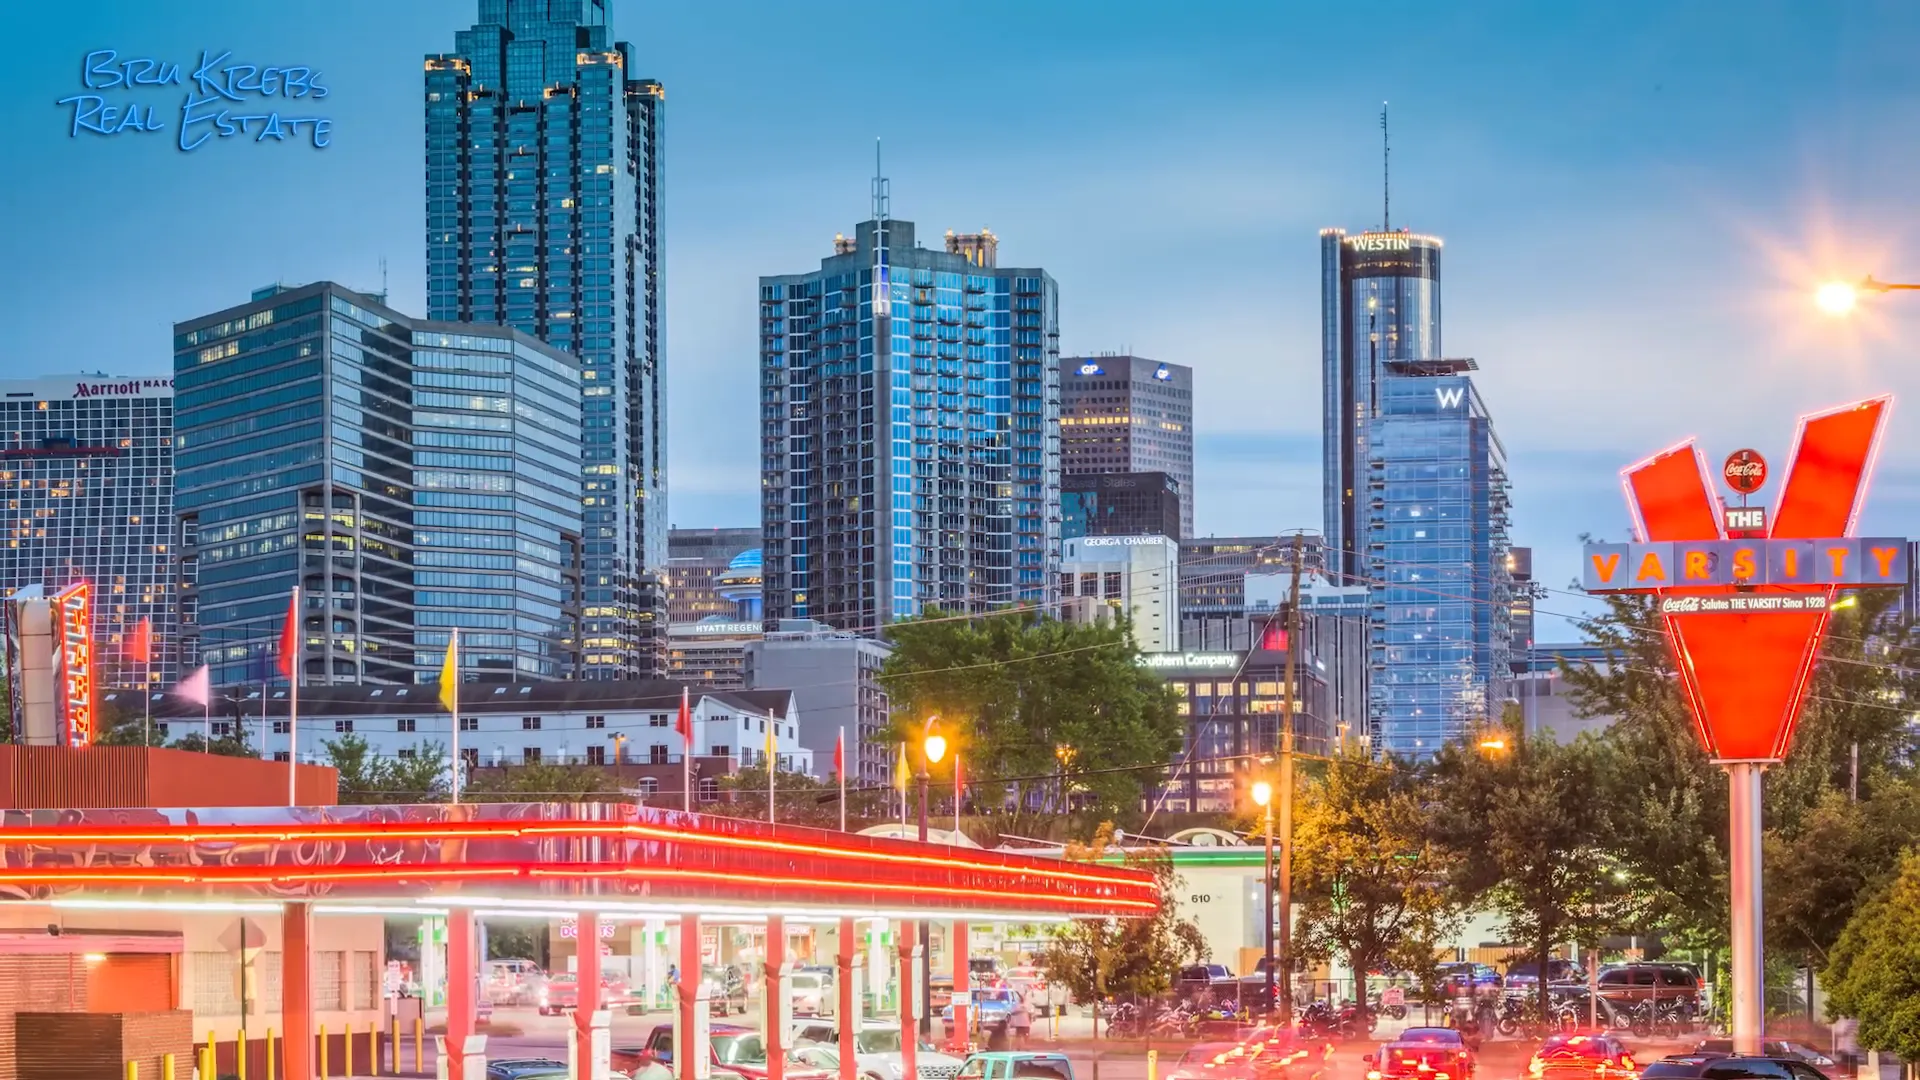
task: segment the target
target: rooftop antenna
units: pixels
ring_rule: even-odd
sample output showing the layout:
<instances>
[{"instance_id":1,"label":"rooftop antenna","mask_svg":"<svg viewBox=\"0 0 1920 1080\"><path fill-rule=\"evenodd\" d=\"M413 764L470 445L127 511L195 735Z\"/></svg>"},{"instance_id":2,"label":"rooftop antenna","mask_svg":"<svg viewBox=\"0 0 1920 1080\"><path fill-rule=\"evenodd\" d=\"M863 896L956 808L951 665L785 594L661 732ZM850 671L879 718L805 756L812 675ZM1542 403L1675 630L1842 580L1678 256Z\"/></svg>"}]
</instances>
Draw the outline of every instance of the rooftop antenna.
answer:
<instances>
[{"instance_id":1,"label":"rooftop antenna","mask_svg":"<svg viewBox=\"0 0 1920 1080\"><path fill-rule=\"evenodd\" d=\"M1390 151L1388 121L1388 102L1383 101L1380 117L1380 126L1382 133L1383 159L1383 232L1390 232Z\"/></svg>"},{"instance_id":2,"label":"rooftop antenna","mask_svg":"<svg viewBox=\"0 0 1920 1080\"><path fill-rule=\"evenodd\" d=\"M381 256L380 260L381 282L381 299L382 303L386 303L388 294L388 278L387 261L385 256Z\"/></svg>"},{"instance_id":3,"label":"rooftop antenna","mask_svg":"<svg viewBox=\"0 0 1920 1080\"><path fill-rule=\"evenodd\" d=\"M876 136L875 155L875 171L872 183L872 209L875 226L872 283L873 314L877 320L890 314L890 285L888 271L887 225L889 209L889 183L882 170L881 140ZM874 334L876 343L882 340L881 327L877 322Z\"/></svg>"}]
</instances>

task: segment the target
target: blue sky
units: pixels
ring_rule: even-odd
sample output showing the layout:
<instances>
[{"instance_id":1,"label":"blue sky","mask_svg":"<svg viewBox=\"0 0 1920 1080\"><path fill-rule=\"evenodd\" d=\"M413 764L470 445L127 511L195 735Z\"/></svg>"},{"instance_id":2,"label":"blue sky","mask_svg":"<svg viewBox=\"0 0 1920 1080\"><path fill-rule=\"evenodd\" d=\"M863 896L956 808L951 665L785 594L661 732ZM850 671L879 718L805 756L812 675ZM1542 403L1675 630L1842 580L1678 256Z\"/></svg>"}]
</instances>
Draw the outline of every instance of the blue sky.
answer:
<instances>
[{"instance_id":1,"label":"blue sky","mask_svg":"<svg viewBox=\"0 0 1920 1080\"><path fill-rule=\"evenodd\" d=\"M1235 534L1319 526L1317 229L1374 225L1380 216L1379 105L1393 102L1394 222L1445 236L1445 351L1474 358L1515 475L1515 541L1534 545L1539 575L1556 588L1573 578L1578 533L1624 534L1617 467L1693 433L1717 456L1740 445L1783 457L1798 413L1869 392L1920 390L1907 338L1920 323L1920 300L1891 298L1845 324L1813 317L1805 293L1829 274L1919 278L1920 79L1910 62L1920 5L1883 3L1334 4L1005 0L935 5L788 4L751 0L613 1L615 31L668 90L665 217L672 519L678 525L750 524L757 512L754 295L757 275L808 269L866 211L873 138L884 137L895 212L930 233L991 226L1009 263L1046 266L1060 282L1067 351L1127 349L1196 368L1198 531ZM420 60L473 20L474 0L96 3L4 5L0 29L15 46L0 74L8 258L0 262L5 375L91 370L156 375L169 367L170 322L241 301L257 284L325 278L377 289L384 257L395 307L423 311ZM56 100L78 90L82 55L100 47L191 64L202 48L324 71L334 142L327 150L226 140L183 155L172 148L179 94L147 91L168 131L74 140ZM1920 534L1920 436L1897 410L1865 529Z\"/></svg>"}]
</instances>

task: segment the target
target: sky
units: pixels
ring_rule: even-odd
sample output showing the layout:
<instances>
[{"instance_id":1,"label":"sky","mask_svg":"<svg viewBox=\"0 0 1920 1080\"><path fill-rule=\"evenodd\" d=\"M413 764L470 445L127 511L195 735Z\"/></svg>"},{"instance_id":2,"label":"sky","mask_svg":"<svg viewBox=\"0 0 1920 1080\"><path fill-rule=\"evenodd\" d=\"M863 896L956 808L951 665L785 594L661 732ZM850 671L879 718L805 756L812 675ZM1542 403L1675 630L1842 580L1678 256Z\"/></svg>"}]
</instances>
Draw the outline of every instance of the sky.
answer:
<instances>
[{"instance_id":1,"label":"sky","mask_svg":"<svg viewBox=\"0 0 1920 1080\"><path fill-rule=\"evenodd\" d=\"M1383 209L1379 108L1391 102L1393 224L1443 236L1444 352L1473 358L1514 478L1513 542L1534 547L1537 578L1558 591L1576 576L1579 536L1625 537L1618 468L1691 435L1713 459L1745 446L1783 462L1797 415L1874 393L1920 391L1907 340L1920 324L1920 295L1877 297L1845 321L1818 315L1809 293L1829 277L1920 280L1920 75L1911 62L1920 6L1893 0L1836 3L1300 4L1230 0L978 0L965 4L796 4L757 0L610 0L616 37L633 43L637 75L665 83L664 217L670 521L679 526L752 525L757 518L756 289L759 275L808 271L868 210L874 139L882 139L894 213L929 235L991 227L1007 265L1043 265L1060 283L1063 352L1127 351L1195 368L1197 532L1226 535L1320 527L1318 230L1377 226ZM167 374L173 322L243 302L257 285L325 279L389 294L396 309L424 314L422 60L475 18L475 0L94 1L83 5L3 4L0 125L9 146L0 182L7 259L0 260L0 377L64 373ZM285 114L329 117L331 145L212 140L188 154L177 150L178 88L117 95L156 108L163 132L73 137L67 96L81 92L82 57L97 48L194 67L203 48L247 62L317 68L329 97L285 104ZM1897 407L1862 531L1920 535L1920 434ZM1564 637L1581 601L1560 591L1542 602L1542 639Z\"/></svg>"}]
</instances>

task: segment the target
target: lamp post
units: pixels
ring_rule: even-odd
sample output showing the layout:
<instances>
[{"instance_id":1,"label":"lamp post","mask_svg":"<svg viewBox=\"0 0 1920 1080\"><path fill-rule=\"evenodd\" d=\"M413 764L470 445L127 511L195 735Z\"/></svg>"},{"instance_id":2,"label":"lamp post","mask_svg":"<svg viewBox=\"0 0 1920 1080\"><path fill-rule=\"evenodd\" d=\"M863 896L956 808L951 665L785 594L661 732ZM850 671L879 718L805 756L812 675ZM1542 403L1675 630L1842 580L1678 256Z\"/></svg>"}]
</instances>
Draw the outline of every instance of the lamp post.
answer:
<instances>
[{"instance_id":1,"label":"lamp post","mask_svg":"<svg viewBox=\"0 0 1920 1080\"><path fill-rule=\"evenodd\" d=\"M930 768L944 758L947 747L946 738L935 731L938 718L936 714L928 718L923 729L921 766L917 776L919 793L918 839L923 844L929 841L928 811ZM921 953L919 968L920 979L918 1019L920 1035L929 1035L931 1031L930 1014L930 987L931 955L928 920L922 919L919 923L918 937Z\"/></svg>"},{"instance_id":2,"label":"lamp post","mask_svg":"<svg viewBox=\"0 0 1920 1080\"><path fill-rule=\"evenodd\" d=\"M1849 314L1857 305L1862 293L1886 293L1896 291L1920 291L1920 284L1881 282L1870 275L1857 283L1829 282L1820 286L1815 293L1815 300L1818 306L1829 314L1838 316Z\"/></svg>"},{"instance_id":3,"label":"lamp post","mask_svg":"<svg viewBox=\"0 0 1920 1080\"><path fill-rule=\"evenodd\" d=\"M1252 784L1251 796L1255 804L1264 810L1265 870L1263 888L1265 991L1270 1015L1278 1015L1279 1003L1275 997L1276 983L1273 903L1274 899L1274 865L1273 788L1269 782L1262 780Z\"/></svg>"}]
</instances>

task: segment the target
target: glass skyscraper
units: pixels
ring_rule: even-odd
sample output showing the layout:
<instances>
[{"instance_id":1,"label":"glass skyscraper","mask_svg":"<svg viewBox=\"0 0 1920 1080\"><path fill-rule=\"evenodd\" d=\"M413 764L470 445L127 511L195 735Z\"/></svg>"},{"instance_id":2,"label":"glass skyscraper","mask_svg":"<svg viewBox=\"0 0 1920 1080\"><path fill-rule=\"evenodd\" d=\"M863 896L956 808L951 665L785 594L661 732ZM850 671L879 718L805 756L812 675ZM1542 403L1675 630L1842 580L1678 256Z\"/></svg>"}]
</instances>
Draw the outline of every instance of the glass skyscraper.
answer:
<instances>
[{"instance_id":1,"label":"glass skyscraper","mask_svg":"<svg viewBox=\"0 0 1920 1080\"><path fill-rule=\"evenodd\" d=\"M451 627L461 627L463 669L502 679L563 679L577 670L581 603L581 371L573 357L514 329L409 319L367 296L325 283L261 289L249 303L175 325L177 494L185 649L211 665L216 686L266 680L291 588L301 586L305 637L303 684L408 683L436 679Z\"/></svg>"},{"instance_id":2,"label":"glass skyscraper","mask_svg":"<svg viewBox=\"0 0 1920 1080\"><path fill-rule=\"evenodd\" d=\"M913 617L930 605L962 613L1048 600L1060 556L1059 477L1058 288L1044 269L998 267L996 243L948 234L944 252L917 246L913 223L886 218L884 180L876 180L876 212L812 272L760 279L764 612L770 627L785 619L814 619L842 630L872 633L889 621Z\"/></svg>"},{"instance_id":3,"label":"glass skyscraper","mask_svg":"<svg viewBox=\"0 0 1920 1080\"><path fill-rule=\"evenodd\" d=\"M1192 368L1123 354L1064 358L1061 373L1062 474L1163 473L1175 480L1180 510L1178 533L1162 533L1182 541L1194 535L1193 417Z\"/></svg>"},{"instance_id":4,"label":"glass skyscraper","mask_svg":"<svg viewBox=\"0 0 1920 1080\"><path fill-rule=\"evenodd\" d=\"M4 544L0 544L0 597L36 583L53 593L81 580L91 583L97 686L169 685L179 663L173 539L174 398L171 379L79 374L0 381L0 499L4 499ZM143 616L152 626L151 663L137 663L126 654L131 636Z\"/></svg>"},{"instance_id":5,"label":"glass skyscraper","mask_svg":"<svg viewBox=\"0 0 1920 1080\"><path fill-rule=\"evenodd\" d=\"M1364 232L1350 236L1338 228L1321 231L1323 356L1323 488L1324 530L1329 570L1343 584L1362 583L1365 561L1361 543L1367 531L1363 476L1368 458L1369 421L1380 412L1382 369L1388 362L1436 359L1441 356L1440 239L1406 232Z\"/></svg>"},{"instance_id":6,"label":"glass skyscraper","mask_svg":"<svg viewBox=\"0 0 1920 1080\"><path fill-rule=\"evenodd\" d=\"M1383 364L1377 384L1378 411L1368 423L1365 482L1366 520L1364 574L1373 583L1369 722L1376 751L1423 757L1500 715L1509 695L1512 585L1508 528L1510 490L1503 450L1486 409L1468 373L1476 365L1469 359Z\"/></svg>"},{"instance_id":7,"label":"glass skyscraper","mask_svg":"<svg viewBox=\"0 0 1920 1080\"><path fill-rule=\"evenodd\" d=\"M579 357L584 390L585 678L646 678L664 673L666 592L658 574L666 559L666 440L661 347L660 140L664 90L658 82L633 76L632 46L610 40L607 0L480 0L476 25L455 35L455 51L427 56L425 64L428 315L444 321L506 324Z\"/></svg>"}]
</instances>

